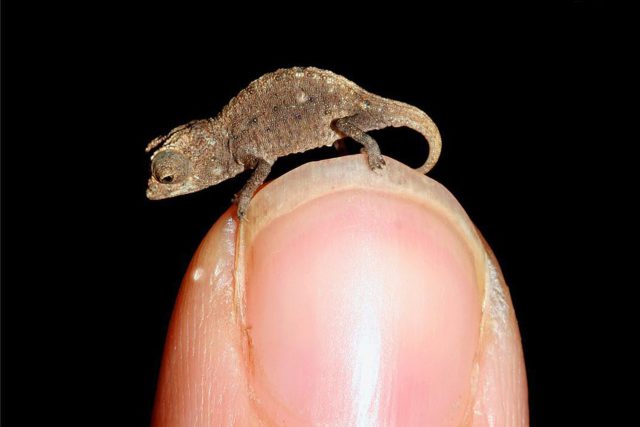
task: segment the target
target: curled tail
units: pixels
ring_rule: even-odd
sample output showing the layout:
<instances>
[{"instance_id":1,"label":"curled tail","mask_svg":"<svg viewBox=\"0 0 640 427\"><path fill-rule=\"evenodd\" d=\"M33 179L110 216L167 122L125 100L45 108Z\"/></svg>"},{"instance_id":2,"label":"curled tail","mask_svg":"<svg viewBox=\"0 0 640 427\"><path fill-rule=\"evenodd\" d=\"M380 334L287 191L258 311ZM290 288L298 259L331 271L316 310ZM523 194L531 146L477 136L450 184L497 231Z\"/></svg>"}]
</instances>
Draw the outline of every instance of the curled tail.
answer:
<instances>
[{"instance_id":1,"label":"curled tail","mask_svg":"<svg viewBox=\"0 0 640 427\"><path fill-rule=\"evenodd\" d=\"M428 157L424 164L416 169L419 172L425 174L431 170L438 161L441 151L442 142L440 133L436 125L428 115L419 109L410 105L396 101L392 101L393 107L387 107L387 123L393 127L408 127L422 134L427 140L429 147L429 152Z\"/></svg>"}]
</instances>

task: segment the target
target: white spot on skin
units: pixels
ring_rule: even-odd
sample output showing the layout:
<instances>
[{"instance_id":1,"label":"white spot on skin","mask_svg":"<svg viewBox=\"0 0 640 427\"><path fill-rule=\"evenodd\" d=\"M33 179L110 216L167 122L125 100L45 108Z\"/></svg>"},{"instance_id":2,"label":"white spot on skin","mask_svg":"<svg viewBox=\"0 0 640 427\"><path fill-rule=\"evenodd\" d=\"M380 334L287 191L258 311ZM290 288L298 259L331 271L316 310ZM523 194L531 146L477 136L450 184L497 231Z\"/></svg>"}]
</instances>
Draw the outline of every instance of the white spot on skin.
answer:
<instances>
[{"instance_id":1,"label":"white spot on skin","mask_svg":"<svg viewBox=\"0 0 640 427\"><path fill-rule=\"evenodd\" d=\"M229 285L233 282L233 273L235 259L236 243L235 237L231 238L225 238L222 244L223 251L227 256L220 256L217 263L211 269L211 274L208 275L209 279L209 285L215 287L216 291L233 292L233 288ZM221 235L226 236L235 236L236 226L235 221L231 216L227 220Z\"/></svg>"},{"instance_id":2,"label":"white spot on skin","mask_svg":"<svg viewBox=\"0 0 640 427\"><path fill-rule=\"evenodd\" d=\"M307 94L303 91L301 91L297 93L296 97L296 101L299 103L303 103L307 102L309 98Z\"/></svg>"},{"instance_id":3,"label":"white spot on skin","mask_svg":"<svg viewBox=\"0 0 640 427\"><path fill-rule=\"evenodd\" d=\"M213 273L213 277L217 278L221 275L224 270L225 266L218 263L215 268L214 272Z\"/></svg>"},{"instance_id":4,"label":"white spot on skin","mask_svg":"<svg viewBox=\"0 0 640 427\"><path fill-rule=\"evenodd\" d=\"M490 260L487 260L487 292L489 312L493 331L496 336L503 336L508 330L508 324L509 306L507 302L506 297L502 288L496 267L493 264Z\"/></svg>"},{"instance_id":5,"label":"white spot on skin","mask_svg":"<svg viewBox=\"0 0 640 427\"><path fill-rule=\"evenodd\" d=\"M194 271L193 276L193 280L196 281L197 281L202 277L203 273L203 268L198 268Z\"/></svg>"}]
</instances>

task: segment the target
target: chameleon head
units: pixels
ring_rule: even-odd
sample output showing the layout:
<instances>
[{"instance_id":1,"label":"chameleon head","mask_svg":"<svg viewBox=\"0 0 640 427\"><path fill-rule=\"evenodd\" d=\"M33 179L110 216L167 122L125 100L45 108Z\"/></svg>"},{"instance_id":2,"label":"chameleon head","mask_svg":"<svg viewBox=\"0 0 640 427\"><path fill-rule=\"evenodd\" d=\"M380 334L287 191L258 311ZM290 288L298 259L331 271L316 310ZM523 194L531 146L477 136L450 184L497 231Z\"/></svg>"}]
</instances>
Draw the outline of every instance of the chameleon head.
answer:
<instances>
[{"instance_id":1,"label":"chameleon head","mask_svg":"<svg viewBox=\"0 0 640 427\"><path fill-rule=\"evenodd\" d=\"M151 173L146 194L149 199L155 200L173 197L198 191L218 183L242 172L244 168L233 160L223 134L212 120L198 120L174 129L168 135L154 139L145 150L149 152L155 149L151 157Z\"/></svg>"}]
</instances>

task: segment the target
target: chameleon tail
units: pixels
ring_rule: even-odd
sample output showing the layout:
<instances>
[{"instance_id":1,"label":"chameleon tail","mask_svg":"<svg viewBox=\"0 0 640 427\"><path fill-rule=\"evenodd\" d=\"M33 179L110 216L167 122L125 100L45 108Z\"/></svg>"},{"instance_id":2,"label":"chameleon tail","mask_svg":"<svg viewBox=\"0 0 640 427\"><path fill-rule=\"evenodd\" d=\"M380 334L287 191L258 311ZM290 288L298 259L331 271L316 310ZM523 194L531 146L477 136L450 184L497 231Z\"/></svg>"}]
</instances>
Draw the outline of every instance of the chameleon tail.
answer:
<instances>
[{"instance_id":1,"label":"chameleon tail","mask_svg":"<svg viewBox=\"0 0 640 427\"><path fill-rule=\"evenodd\" d=\"M408 127L420 133L426 138L429 145L429 152L428 157L424 164L415 170L421 173L425 174L431 170L437 162L440 155L442 142L440 133L436 125L428 115L419 109L410 105L395 101L394 105L398 110L391 115L390 125L394 127Z\"/></svg>"}]
</instances>

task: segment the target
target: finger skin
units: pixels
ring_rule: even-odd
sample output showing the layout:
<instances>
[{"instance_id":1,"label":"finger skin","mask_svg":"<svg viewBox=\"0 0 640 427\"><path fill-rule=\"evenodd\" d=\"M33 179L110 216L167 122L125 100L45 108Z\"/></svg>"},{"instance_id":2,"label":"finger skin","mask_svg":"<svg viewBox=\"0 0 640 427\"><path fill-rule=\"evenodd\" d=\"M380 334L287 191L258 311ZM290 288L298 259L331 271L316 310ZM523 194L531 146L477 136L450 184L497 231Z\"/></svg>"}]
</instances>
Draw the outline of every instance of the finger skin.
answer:
<instances>
[{"instance_id":1,"label":"finger skin","mask_svg":"<svg viewBox=\"0 0 640 427\"><path fill-rule=\"evenodd\" d=\"M507 289L494 257L455 199L442 186L390 159L381 174L371 174L363 156L351 156L306 165L268 184L255 197L241 225L230 210L219 219L202 242L185 275L169 329L154 408L153 425L427 425L528 426L526 378L518 328Z\"/></svg>"}]
</instances>

